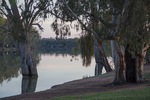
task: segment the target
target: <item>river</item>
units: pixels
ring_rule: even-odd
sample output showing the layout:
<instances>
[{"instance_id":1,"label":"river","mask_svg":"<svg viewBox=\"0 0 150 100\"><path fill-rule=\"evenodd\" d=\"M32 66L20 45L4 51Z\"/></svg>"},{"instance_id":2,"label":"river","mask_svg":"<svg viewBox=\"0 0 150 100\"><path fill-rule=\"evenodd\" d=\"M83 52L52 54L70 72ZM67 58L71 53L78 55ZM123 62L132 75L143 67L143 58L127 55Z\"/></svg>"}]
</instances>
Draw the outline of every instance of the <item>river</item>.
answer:
<instances>
[{"instance_id":1,"label":"river","mask_svg":"<svg viewBox=\"0 0 150 100\"><path fill-rule=\"evenodd\" d=\"M9 59L11 58L6 56L7 57L0 58L0 59L3 63L1 63L0 64L0 98L5 97L22 94L23 93L27 93L31 92L42 91L50 88L55 85L62 84L62 83L70 81L84 78L89 77L91 77L95 75L95 62L93 57L91 64L91 65L87 67L82 65L82 60L80 56L81 55L75 56L74 56L66 54L65 55L59 54L39 54L39 61L37 65L38 74L38 78L22 78L22 76L20 73L20 68L16 66L19 66L19 64L13 64L7 65L3 62L10 61L11 63L15 63L18 62L17 57L15 62L14 59L14 57L12 58L13 60ZM105 70L103 70L103 73L105 73Z\"/></svg>"}]
</instances>

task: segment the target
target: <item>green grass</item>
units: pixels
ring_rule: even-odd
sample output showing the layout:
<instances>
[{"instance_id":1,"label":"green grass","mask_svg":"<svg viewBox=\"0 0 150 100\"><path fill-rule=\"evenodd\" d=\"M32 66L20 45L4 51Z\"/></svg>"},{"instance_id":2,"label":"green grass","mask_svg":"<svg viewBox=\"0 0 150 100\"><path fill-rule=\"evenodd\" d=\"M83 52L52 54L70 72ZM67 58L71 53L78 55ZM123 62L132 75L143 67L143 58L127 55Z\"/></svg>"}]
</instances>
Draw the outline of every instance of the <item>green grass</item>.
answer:
<instances>
[{"instance_id":1,"label":"green grass","mask_svg":"<svg viewBox=\"0 0 150 100\"><path fill-rule=\"evenodd\" d=\"M146 73L145 75L144 73L144 76L146 79L150 79L150 73Z\"/></svg>"},{"instance_id":2,"label":"green grass","mask_svg":"<svg viewBox=\"0 0 150 100\"><path fill-rule=\"evenodd\" d=\"M144 76L146 80L150 80L150 74L150 73L146 73L145 75L144 73ZM150 86L150 81L149 81L148 85Z\"/></svg>"},{"instance_id":3,"label":"green grass","mask_svg":"<svg viewBox=\"0 0 150 100\"><path fill-rule=\"evenodd\" d=\"M109 92L105 92L93 94L84 95L70 96L58 97L51 100L150 100L150 87L141 89L128 90L124 90Z\"/></svg>"}]
</instances>

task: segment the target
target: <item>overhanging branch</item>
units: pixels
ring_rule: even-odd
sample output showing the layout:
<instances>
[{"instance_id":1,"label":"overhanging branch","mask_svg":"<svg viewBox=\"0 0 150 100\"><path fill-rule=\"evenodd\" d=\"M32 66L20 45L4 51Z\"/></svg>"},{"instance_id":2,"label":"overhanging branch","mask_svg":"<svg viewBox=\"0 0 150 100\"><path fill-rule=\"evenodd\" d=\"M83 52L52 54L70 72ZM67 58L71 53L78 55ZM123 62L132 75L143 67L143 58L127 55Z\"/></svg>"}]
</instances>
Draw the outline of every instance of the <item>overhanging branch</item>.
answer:
<instances>
[{"instance_id":1,"label":"overhanging branch","mask_svg":"<svg viewBox=\"0 0 150 100\"><path fill-rule=\"evenodd\" d=\"M65 4L67 8L72 14L79 22L82 26L83 28L84 26L85 30L90 31L88 32L93 33L93 36L94 34L96 38L99 42L102 41L99 37L97 33L92 29L90 29L87 27L86 26L79 18L72 10L66 2L66 0L62 0L64 4Z\"/></svg>"}]
</instances>

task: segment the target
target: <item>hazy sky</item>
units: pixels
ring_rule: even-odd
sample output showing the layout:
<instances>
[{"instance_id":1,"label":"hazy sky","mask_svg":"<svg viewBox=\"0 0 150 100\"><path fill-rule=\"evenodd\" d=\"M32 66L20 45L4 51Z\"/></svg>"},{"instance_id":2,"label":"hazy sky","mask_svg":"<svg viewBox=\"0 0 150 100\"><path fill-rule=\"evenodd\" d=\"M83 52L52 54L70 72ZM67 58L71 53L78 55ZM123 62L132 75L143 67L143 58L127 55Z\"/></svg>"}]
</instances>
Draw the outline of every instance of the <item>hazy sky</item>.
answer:
<instances>
[{"instance_id":1,"label":"hazy sky","mask_svg":"<svg viewBox=\"0 0 150 100\"><path fill-rule=\"evenodd\" d=\"M52 38L56 37L55 33L50 26L51 24L54 20L53 18L50 18L46 19L44 22L43 20L42 26L44 29L43 33L42 31L41 34L42 38L45 38L54 37ZM71 32L71 36L69 38L79 37L79 33L81 32L76 32L76 31L72 29Z\"/></svg>"},{"instance_id":2,"label":"hazy sky","mask_svg":"<svg viewBox=\"0 0 150 100\"><path fill-rule=\"evenodd\" d=\"M43 32L39 32L41 33L41 37L43 38L47 38L51 37L55 38L56 36L51 27L50 28L51 23L55 20L52 18L48 18L48 19L44 21L41 23L43 28L44 28L44 31ZM70 38L79 37L79 33L81 32L76 32L76 31L72 29ZM18 0L19 5L20 4L23 3L23 0ZM52 0L55 2L56 2L56 0ZM1 1L2 0L0 0L0 1ZM6 1L7 3L7 0ZM41 19L40 18L40 20L41 20Z\"/></svg>"}]
</instances>

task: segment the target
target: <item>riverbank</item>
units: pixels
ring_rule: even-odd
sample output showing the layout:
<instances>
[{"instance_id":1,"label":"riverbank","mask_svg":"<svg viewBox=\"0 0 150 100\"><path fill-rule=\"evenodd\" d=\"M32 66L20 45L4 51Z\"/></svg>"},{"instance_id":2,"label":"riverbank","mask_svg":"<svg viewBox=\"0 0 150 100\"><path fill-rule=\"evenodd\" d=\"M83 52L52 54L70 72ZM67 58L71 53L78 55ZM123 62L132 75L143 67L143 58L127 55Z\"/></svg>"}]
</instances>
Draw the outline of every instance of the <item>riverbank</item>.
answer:
<instances>
[{"instance_id":1,"label":"riverbank","mask_svg":"<svg viewBox=\"0 0 150 100\"><path fill-rule=\"evenodd\" d=\"M150 65L146 65L144 71L145 69L145 75L146 81L142 83L131 84L127 84L118 86L113 86L111 83L113 82L114 72L109 72L111 73L104 74L98 77L91 77L83 79L73 81L58 85L54 86L50 89L44 91L33 93L31 93L20 95L10 97L2 98L0 100L50 100L55 97L65 96L72 95L90 94L103 92L110 91L127 90L140 89L150 87Z\"/></svg>"}]
</instances>

